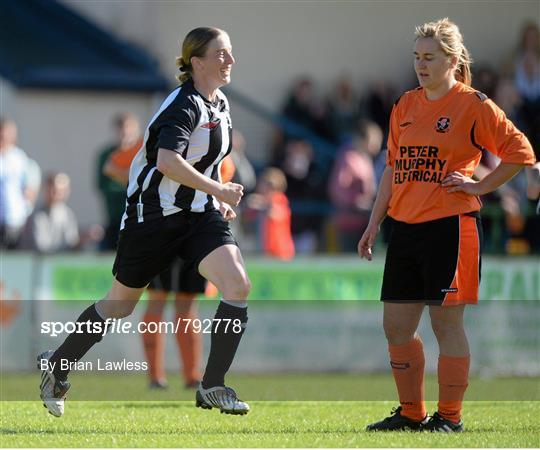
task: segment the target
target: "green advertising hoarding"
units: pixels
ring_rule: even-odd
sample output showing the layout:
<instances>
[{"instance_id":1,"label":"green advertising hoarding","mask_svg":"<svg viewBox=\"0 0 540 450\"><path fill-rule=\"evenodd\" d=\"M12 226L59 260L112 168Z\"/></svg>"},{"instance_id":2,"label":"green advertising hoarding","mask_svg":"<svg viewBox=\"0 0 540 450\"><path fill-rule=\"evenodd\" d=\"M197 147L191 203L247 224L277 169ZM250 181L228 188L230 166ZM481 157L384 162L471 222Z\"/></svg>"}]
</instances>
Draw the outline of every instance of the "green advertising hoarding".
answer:
<instances>
[{"instance_id":1,"label":"green advertising hoarding","mask_svg":"<svg viewBox=\"0 0 540 450\"><path fill-rule=\"evenodd\" d=\"M302 258L288 263L259 259L248 259L246 263L253 287L250 296L251 300L374 300L379 298L383 267L382 259L369 263L357 258ZM108 258L101 259L78 257L70 261L65 258L52 258L44 261L44 282L48 285L50 298L63 300L90 299L101 299L110 287L112 259ZM480 298L487 300L540 300L540 264L537 258L506 259L502 258L485 258L483 265Z\"/></svg>"}]
</instances>

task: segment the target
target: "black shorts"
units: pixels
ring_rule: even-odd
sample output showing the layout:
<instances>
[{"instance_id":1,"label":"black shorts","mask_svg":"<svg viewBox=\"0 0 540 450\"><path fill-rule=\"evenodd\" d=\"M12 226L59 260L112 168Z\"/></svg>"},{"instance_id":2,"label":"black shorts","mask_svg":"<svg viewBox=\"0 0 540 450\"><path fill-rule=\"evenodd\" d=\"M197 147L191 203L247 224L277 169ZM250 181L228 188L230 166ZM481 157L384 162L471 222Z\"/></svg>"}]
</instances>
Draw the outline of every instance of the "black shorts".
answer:
<instances>
[{"instance_id":1,"label":"black shorts","mask_svg":"<svg viewBox=\"0 0 540 450\"><path fill-rule=\"evenodd\" d=\"M195 266L190 262L177 258L171 266L157 276L153 278L147 288L152 289L178 293L204 293L206 288L206 279L200 275Z\"/></svg>"},{"instance_id":2,"label":"black shorts","mask_svg":"<svg viewBox=\"0 0 540 450\"><path fill-rule=\"evenodd\" d=\"M120 232L116 257L112 271L117 280L128 287L137 288L144 288L157 275L166 270L177 257L191 262L197 271L201 260L214 250L226 244L238 245L220 211L215 210L199 213L183 211L169 216L159 218L146 223L136 224Z\"/></svg>"},{"instance_id":3,"label":"black shorts","mask_svg":"<svg viewBox=\"0 0 540 450\"><path fill-rule=\"evenodd\" d=\"M381 301L394 302L423 302L433 305L477 304L481 265L481 250L483 238L479 213L470 213L416 224L410 224L393 220L386 257L381 296Z\"/></svg>"}]
</instances>

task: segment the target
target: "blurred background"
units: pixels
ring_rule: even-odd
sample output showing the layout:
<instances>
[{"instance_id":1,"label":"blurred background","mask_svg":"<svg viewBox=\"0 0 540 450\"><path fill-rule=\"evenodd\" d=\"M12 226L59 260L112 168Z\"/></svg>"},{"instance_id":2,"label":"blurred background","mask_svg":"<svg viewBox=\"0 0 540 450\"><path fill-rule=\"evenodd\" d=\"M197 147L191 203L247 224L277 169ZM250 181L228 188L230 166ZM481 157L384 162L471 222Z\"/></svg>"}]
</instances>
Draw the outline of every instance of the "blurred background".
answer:
<instances>
[{"instance_id":1,"label":"blurred background","mask_svg":"<svg viewBox=\"0 0 540 450\"><path fill-rule=\"evenodd\" d=\"M233 226L253 282L252 298L270 304L259 317L260 325L237 364L240 370L386 371L385 347L380 322L379 294L387 226L383 226L375 262L369 264L355 257L356 244L367 222L384 166L389 115L393 104L403 91L416 87L412 53L415 25L447 16L458 24L474 60L472 85L492 98L530 139L538 157L540 146L540 1L466 1L444 2L390 1L273 1L257 2L2 0L0 20L0 224L2 228L2 260L0 278L3 368L13 370L30 369L33 354L42 349L39 332L25 333L42 317L43 307L20 300L54 300L63 311L71 301L100 299L107 290L124 198L126 173L151 116L176 83L175 58L185 35L196 26L216 26L229 32L236 60L231 85L224 89L230 99L235 136L227 173L247 191ZM540 189L538 168L521 173L503 188L483 198L483 225L486 239L481 298L487 300L490 320L475 334L473 345L486 357L474 360L476 373L539 375L540 217L535 213ZM340 329L341 352L326 351L327 359L318 357L332 328L320 326L327 321ZM494 155L484 154L478 177L498 164ZM317 306L319 300L334 300L333 306ZM355 345L361 323L363 346ZM65 320L79 310L80 304L74 304ZM278 223L270 221L270 211L277 212ZM288 314L290 304L302 314ZM293 341L299 330L304 339ZM17 351L8 343L18 341ZM281 345L272 340L278 334Z\"/></svg>"}]
</instances>

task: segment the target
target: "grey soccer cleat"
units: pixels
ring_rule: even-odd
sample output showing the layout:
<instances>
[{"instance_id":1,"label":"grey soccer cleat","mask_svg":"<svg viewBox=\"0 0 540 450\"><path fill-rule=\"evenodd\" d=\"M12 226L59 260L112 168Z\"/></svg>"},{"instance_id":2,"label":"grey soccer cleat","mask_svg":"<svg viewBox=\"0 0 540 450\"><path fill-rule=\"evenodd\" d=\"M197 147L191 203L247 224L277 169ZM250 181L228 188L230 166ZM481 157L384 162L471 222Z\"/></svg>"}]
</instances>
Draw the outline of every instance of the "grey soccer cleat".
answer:
<instances>
[{"instance_id":1,"label":"grey soccer cleat","mask_svg":"<svg viewBox=\"0 0 540 450\"><path fill-rule=\"evenodd\" d=\"M56 380L48 362L54 353L51 349L42 353L37 358L37 368L41 371L40 398L42 399L44 407L46 407L49 413L56 417L62 416L64 412L64 404L67 392L70 387L70 383L66 380ZM45 364L46 360L46 368L44 368Z\"/></svg>"},{"instance_id":2,"label":"grey soccer cleat","mask_svg":"<svg viewBox=\"0 0 540 450\"><path fill-rule=\"evenodd\" d=\"M244 415L248 413L250 409L249 405L238 398L237 394L232 388L224 386L218 386L207 389L203 389L202 384L200 384L196 394L196 406L205 409L219 408L222 413L237 415Z\"/></svg>"}]
</instances>

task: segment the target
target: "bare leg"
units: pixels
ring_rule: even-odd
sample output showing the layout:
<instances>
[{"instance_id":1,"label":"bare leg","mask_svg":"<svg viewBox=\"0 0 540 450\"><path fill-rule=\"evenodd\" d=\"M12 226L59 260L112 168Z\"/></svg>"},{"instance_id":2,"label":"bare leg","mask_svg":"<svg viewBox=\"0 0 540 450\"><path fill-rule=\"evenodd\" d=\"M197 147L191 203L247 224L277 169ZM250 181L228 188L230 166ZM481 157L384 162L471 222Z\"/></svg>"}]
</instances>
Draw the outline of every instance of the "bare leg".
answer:
<instances>
[{"instance_id":1,"label":"bare leg","mask_svg":"<svg viewBox=\"0 0 540 450\"><path fill-rule=\"evenodd\" d=\"M200 371L202 352L202 335L194 331L193 320L198 319L198 313L196 303L196 298L197 294L191 293L183 292L176 294L175 300L176 314L176 321L189 319L189 322L184 322L189 326L182 325L176 335L177 342L180 352L183 370L183 376L186 387L196 386L201 379Z\"/></svg>"},{"instance_id":2,"label":"bare leg","mask_svg":"<svg viewBox=\"0 0 540 450\"><path fill-rule=\"evenodd\" d=\"M148 365L150 381L157 383L161 386L166 386L166 377L163 360L164 356L164 340L162 334L158 332L154 333L147 332L142 333L143 347ZM146 310L142 321L147 324L153 322L161 322L168 295L167 291L161 290L149 289L148 292L149 297Z\"/></svg>"}]
</instances>

